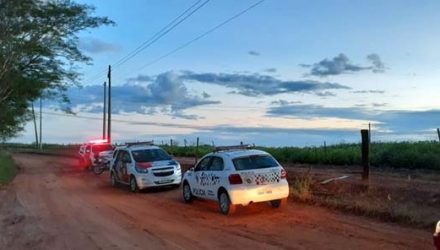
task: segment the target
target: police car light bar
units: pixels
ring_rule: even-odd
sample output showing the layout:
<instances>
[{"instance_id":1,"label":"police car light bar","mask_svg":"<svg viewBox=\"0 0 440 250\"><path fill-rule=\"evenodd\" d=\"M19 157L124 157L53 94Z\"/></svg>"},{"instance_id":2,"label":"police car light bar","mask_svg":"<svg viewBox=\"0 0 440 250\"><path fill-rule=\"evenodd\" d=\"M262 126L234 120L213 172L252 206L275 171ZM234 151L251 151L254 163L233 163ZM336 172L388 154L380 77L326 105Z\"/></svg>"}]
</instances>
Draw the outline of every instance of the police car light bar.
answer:
<instances>
[{"instance_id":1,"label":"police car light bar","mask_svg":"<svg viewBox=\"0 0 440 250\"><path fill-rule=\"evenodd\" d=\"M153 140L151 141L140 142L136 142L124 143L128 146L126 147L136 146L143 145L150 146L154 145L154 141Z\"/></svg>"},{"instance_id":2,"label":"police car light bar","mask_svg":"<svg viewBox=\"0 0 440 250\"><path fill-rule=\"evenodd\" d=\"M255 148L255 145L245 144L244 145L240 145L224 146L219 146L214 148L214 152L223 151L241 150L246 149L250 149Z\"/></svg>"},{"instance_id":3,"label":"police car light bar","mask_svg":"<svg viewBox=\"0 0 440 250\"><path fill-rule=\"evenodd\" d=\"M90 140L89 143L94 144L104 143L108 143L108 140L104 139L97 139L93 140Z\"/></svg>"}]
</instances>

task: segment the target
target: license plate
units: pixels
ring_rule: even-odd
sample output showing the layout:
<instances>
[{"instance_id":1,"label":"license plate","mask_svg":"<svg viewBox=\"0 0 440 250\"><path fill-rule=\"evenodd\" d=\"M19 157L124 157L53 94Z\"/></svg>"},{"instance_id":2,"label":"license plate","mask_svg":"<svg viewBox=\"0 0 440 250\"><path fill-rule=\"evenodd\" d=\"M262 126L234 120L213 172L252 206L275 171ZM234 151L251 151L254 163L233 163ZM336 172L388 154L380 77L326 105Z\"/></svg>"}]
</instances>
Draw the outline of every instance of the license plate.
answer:
<instances>
[{"instance_id":1,"label":"license plate","mask_svg":"<svg viewBox=\"0 0 440 250\"><path fill-rule=\"evenodd\" d=\"M259 191L258 194L259 195L272 194L272 190L261 190L263 191Z\"/></svg>"},{"instance_id":2,"label":"license plate","mask_svg":"<svg viewBox=\"0 0 440 250\"><path fill-rule=\"evenodd\" d=\"M160 184L172 182L174 180L170 179L163 179L158 181Z\"/></svg>"}]
</instances>

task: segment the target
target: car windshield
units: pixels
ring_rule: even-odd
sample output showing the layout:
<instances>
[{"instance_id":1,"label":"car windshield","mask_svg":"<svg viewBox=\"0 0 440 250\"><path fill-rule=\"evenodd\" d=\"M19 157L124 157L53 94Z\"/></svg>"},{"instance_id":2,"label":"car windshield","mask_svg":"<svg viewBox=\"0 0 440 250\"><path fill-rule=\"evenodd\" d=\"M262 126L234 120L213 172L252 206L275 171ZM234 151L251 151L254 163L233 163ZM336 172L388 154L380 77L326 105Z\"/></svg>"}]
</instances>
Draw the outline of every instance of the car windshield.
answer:
<instances>
[{"instance_id":1,"label":"car windshield","mask_svg":"<svg viewBox=\"0 0 440 250\"><path fill-rule=\"evenodd\" d=\"M136 162L150 162L167 160L171 160L171 158L164 150L160 149L145 149L141 150L136 150L132 151L132 153L133 157Z\"/></svg>"},{"instance_id":2,"label":"car windshield","mask_svg":"<svg viewBox=\"0 0 440 250\"><path fill-rule=\"evenodd\" d=\"M113 149L112 145L108 144L95 144L97 145L93 145L92 148L93 152L97 152L108 151L114 150Z\"/></svg>"},{"instance_id":3,"label":"car windshield","mask_svg":"<svg viewBox=\"0 0 440 250\"><path fill-rule=\"evenodd\" d=\"M266 168L275 167L279 165L277 163L271 156L267 155L250 155L252 156L247 156L233 159L233 163L237 171L244 170L249 170Z\"/></svg>"}]
</instances>

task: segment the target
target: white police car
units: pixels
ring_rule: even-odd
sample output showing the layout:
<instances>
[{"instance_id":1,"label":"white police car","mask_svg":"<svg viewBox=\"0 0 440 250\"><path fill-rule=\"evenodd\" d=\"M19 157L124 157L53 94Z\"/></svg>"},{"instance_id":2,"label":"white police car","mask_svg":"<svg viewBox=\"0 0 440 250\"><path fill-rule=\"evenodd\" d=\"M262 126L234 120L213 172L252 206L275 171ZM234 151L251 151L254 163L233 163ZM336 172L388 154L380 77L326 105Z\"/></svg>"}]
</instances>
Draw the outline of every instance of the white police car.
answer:
<instances>
[{"instance_id":1,"label":"white police car","mask_svg":"<svg viewBox=\"0 0 440 250\"><path fill-rule=\"evenodd\" d=\"M183 198L185 202L191 202L194 197L208 199L218 201L220 210L224 214L231 214L235 211L236 205L247 205L253 203L270 201L273 207L277 208L285 205L289 194L289 187L286 178L286 172L280 164L268 153L260 150L249 149L249 146L243 146L219 147L213 152L206 155L192 168L186 172L183 177Z\"/></svg>"},{"instance_id":2,"label":"white police car","mask_svg":"<svg viewBox=\"0 0 440 250\"><path fill-rule=\"evenodd\" d=\"M129 185L131 191L134 192L148 187L163 186L180 186L181 180L181 166L176 160L172 159L170 155L162 149L160 147L154 146L152 142L144 142L140 143L129 143L125 146L116 148L113 154L113 158L110 164L110 174L112 186L115 186L120 183Z\"/></svg>"}]
</instances>

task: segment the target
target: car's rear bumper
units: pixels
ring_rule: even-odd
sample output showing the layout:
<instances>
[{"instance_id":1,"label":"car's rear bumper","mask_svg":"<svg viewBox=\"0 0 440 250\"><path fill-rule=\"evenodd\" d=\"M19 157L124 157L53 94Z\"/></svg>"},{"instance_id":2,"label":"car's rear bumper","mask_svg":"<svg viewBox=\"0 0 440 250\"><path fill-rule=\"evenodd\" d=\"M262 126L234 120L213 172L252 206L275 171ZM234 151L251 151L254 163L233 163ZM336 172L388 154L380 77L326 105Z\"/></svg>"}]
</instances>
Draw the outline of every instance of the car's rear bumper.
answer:
<instances>
[{"instance_id":1,"label":"car's rear bumper","mask_svg":"<svg viewBox=\"0 0 440 250\"><path fill-rule=\"evenodd\" d=\"M161 177L152 176L152 174L144 174L136 176L136 179L138 186L139 189L144 189L150 187L164 186L171 185L177 185L181 184L182 176L180 172L179 173L175 173L169 176Z\"/></svg>"},{"instance_id":2,"label":"car's rear bumper","mask_svg":"<svg viewBox=\"0 0 440 250\"><path fill-rule=\"evenodd\" d=\"M253 187L248 187L240 185L240 186L230 188L229 193L230 199L232 204L241 205L247 205L253 203L262 202L287 198L289 194L289 187L287 181L283 181L283 182L275 184L255 186Z\"/></svg>"}]
</instances>

